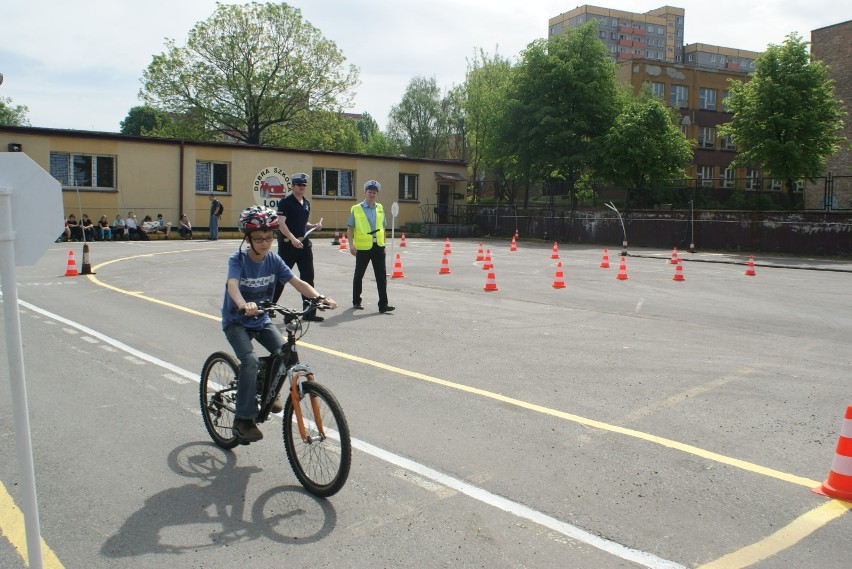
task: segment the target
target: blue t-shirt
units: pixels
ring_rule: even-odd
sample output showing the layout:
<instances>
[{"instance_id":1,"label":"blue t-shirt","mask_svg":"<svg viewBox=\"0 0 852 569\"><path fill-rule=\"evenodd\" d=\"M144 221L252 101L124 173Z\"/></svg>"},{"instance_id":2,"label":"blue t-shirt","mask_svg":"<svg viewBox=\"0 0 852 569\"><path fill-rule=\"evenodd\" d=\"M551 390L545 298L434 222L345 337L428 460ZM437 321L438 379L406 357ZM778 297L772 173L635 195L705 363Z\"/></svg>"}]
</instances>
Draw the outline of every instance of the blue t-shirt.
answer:
<instances>
[{"instance_id":1,"label":"blue t-shirt","mask_svg":"<svg viewBox=\"0 0 852 569\"><path fill-rule=\"evenodd\" d=\"M268 253L260 263L254 262L246 252L238 251L229 258L227 280L234 278L239 281L239 289L246 302L272 301L276 281L285 284L291 280L294 275L278 254ZM229 325L236 324L252 329L260 329L270 322L270 317L265 312L259 317L250 317L240 313L236 305L228 293L226 284L222 313L222 323L223 329Z\"/></svg>"}]
</instances>

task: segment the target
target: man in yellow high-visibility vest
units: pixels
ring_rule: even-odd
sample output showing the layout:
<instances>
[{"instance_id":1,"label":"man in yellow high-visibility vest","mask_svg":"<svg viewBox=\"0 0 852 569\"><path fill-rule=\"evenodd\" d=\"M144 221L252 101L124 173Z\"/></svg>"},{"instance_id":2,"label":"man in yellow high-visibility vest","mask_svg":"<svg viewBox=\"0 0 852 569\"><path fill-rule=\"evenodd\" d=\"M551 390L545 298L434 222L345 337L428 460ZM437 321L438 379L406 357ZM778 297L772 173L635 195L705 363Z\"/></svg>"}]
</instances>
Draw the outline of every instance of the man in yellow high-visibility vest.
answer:
<instances>
[{"instance_id":1,"label":"man in yellow high-visibility vest","mask_svg":"<svg viewBox=\"0 0 852 569\"><path fill-rule=\"evenodd\" d=\"M378 308L381 313L391 312L396 308L388 303L385 244L385 234L386 220L383 208L376 200L382 186L377 180L369 180L364 184L365 200L351 208L347 230L347 237L350 252L356 259L353 281L353 309L359 310L363 309L361 294L362 290L362 281L368 265L372 262L379 297Z\"/></svg>"}]
</instances>

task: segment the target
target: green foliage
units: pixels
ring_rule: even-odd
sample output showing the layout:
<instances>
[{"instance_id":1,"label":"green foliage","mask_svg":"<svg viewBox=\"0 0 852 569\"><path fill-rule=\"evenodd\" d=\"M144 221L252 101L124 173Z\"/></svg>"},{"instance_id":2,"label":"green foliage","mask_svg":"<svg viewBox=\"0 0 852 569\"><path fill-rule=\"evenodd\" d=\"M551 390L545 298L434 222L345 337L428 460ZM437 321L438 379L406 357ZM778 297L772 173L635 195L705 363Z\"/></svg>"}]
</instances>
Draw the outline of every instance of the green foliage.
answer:
<instances>
[{"instance_id":1,"label":"green foliage","mask_svg":"<svg viewBox=\"0 0 852 569\"><path fill-rule=\"evenodd\" d=\"M300 128L285 128L277 125L270 127L266 140L267 144L271 145L302 149L357 153L363 152L364 146L355 121L338 113L318 111L308 115Z\"/></svg>"},{"instance_id":2,"label":"green foliage","mask_svg":"<svg viewBox=\"0 0 852 569\"><path fill-rule=\"evenodd\" d=\"M12 98L0 97L0 125L13 126L31 126L26 113L30 111L27 106L18 105L14 105Z\"/></svg>"},{"instance_id":3,"label":"green foliage","mask_svg":"<svg viewBox=\"0 0 852 569\"><path fill-rule=\"evenodd\" d=\"M375 121L369 113L365 112L364 111L356 122L357 129L362 142L366 145L368 144L371 138L380 132L378 123Z\"/></svg>"},{"instance_id":4,"label":"green foliage","mask_svg":"<svg viewBox=\"0 0 852 569\"><path fill-rule=\"evenodd\" d=\"M692 159L691 143L687 140L680 129L673 110L666 107L662 101L652 95L646 85L637 95L633 95L627 88L622 90L619 97L621 110L601 142L603 153L602 159L593 165L598 177L610 183L621 184L634 189L649 188L652 180L680 177Z\"/></svg>"},{"instance_id":5,"label":"green foliage","mask_svg":"<svg viewBox=\"0 0 852 569\"><path fill-rule=\"evenodd\" d=\"M720 128L719 135L731 136L739 151L734 165L761 168L764 177L787 179L789 187L793 180L822 175L827 158L837 151L844 139L839 135L845 114L841 102L834 97L833 82L828 78L826 66L821 61L811 61L805 41L797 34L789 34L782 46L772 45L755 61L755 71L748 82L731 81L731 86L728 107L733 113L732 121Z\"/></svg>"},{"instance_id":6,"label":"green foliage","mask_svg":"<svg viewBox=\"0 0 852 569\"><path fill-rule=\"evenodd\" d=\"M523 53L523 57L512 76L505 116L500 125L500 147L510 159L508 165L517 179L564 179L571 189L584 170L592 166L599 157L599 140L610 128L618 109L617 86L613 65L603 44L596 38L597 26L587 23L564 34L533 42Z\"/></svg>"},{"instance_id":7,"label":"green foliage","mask_svg":"<svg viewBox=\"0 0 852 569\"><path fill-rule=\"evenodd\" d=\"M364 150L365 154L391 156L400 156L403 152L399 142L380 131L375 132L365 146Z\"/></svg>"},{"instance_id":8,"label":"green foliage","mask_svg":"<svg viewBox=\"0 0 852 569\"><path fill-rule=\"evenodd\" d=\"M427 78L419 76L411 80L399 104L392 107L389 115L388 136L399 142L406 156L420 158L447 158L449 129L453 107L451 99L443 97L435 77Z\"/></svg>"},{"instance_id":9,"label":"green foliage","mask_svg":"<svg viewBox=\"0 0 852 569\"><path fill-rule=\"evenodd\" d=\"M135 106L130 109L126 118L120 124L120 134L142 136L167 124L171 121L167 112L148 106Z\"/></svg>"},{"instance_id":10,"label":"green foliage","mask_svg":"<svg viewBox=\"0 0 852 569\"><path fill-rule=\"evenodd\" d=\"M357 82L358 72L354 66L346 67L343 55L333 42L323 37L320 31L302 18L301 11L286 4L251 3L243 5L218 4L212 17L196 24L189 34L185 46L179 48L173 40L167 40L165 52L155 56L143 74L143 87L139 94L147 104L167 111L176 116L190 116L205 122L202 131L222 131L248 144L263 144L267 129L274 125L296 128L309 123L311 111L337 111L348 104L352 89Z\"/></svg>"}]
</instances>

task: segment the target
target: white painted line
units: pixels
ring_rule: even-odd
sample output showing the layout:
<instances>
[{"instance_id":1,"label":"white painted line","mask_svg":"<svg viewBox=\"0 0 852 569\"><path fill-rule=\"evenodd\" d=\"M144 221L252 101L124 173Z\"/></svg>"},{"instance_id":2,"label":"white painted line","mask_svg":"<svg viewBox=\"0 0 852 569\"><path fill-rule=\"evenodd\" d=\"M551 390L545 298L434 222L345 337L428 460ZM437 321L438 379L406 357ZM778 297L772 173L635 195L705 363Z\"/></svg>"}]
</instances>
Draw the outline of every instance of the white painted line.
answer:
<instances>
[{"instance_id":1,"label":"white painted line","mask_svg":"<svg viewBox=\"0 0 852 569\"><path fill-rule=\"evenodd\" d=\"M587 544L602 551L650 569L687 569L682 565L611 541L564 522L524 505L494 494L488 491L442 473L409 459L397 455L363 441L353 438L352 447L386 462L414 473L433 482L466 495L481 502L540 525L573 539ZM23 301L19 300L20 305L38 313L72 327L130 354L127 359L152 363L173 373L165 376L173 380L183 378L196 382L200 379L198 375L134 348L82 325Z\"/></svg>"}]
</instances>

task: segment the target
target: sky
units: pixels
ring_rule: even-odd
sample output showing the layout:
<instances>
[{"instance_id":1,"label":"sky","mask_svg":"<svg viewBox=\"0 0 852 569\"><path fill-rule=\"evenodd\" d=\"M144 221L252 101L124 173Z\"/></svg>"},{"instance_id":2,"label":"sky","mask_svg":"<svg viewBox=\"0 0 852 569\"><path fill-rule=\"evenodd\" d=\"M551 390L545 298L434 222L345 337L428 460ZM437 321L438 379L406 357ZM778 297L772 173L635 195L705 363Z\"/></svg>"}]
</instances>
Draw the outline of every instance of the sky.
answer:
<instances>
[{"instance_id":1,"label":"sky","mask_svg":"<svg viewBox=\"0 0 852 569\"><path fill-rule=\"evenodd\" d=\"M167 37L182 46L190 30L215 12L215 0L0 0L0 74L4 74L0 97L28 107L31 126L110 132L117 132L129 109L141 103L138 96L142 74L154 56L164 52ZM468 64L478 50L516 59L530 42L547 36L548 20L581 5L575 1L529 0L292 0L289 4L300 9L303 17L337 45L349 63L359 67L361 77L350 112L368 112L384 130L391 107L398 103L413 77L434 77L444 90L463 83ZM812 30L852 20L852 2L833 0L743 0L685 1L608 0L589 4L640 13L666 5L685 8L685 44L701 43L763 52L768 44L779 44L793 31L809 42ZM244 4L237 0L220 0L225 4Z\"/></svg>"}]
</instances>

